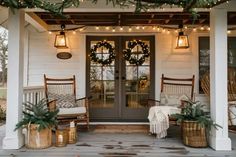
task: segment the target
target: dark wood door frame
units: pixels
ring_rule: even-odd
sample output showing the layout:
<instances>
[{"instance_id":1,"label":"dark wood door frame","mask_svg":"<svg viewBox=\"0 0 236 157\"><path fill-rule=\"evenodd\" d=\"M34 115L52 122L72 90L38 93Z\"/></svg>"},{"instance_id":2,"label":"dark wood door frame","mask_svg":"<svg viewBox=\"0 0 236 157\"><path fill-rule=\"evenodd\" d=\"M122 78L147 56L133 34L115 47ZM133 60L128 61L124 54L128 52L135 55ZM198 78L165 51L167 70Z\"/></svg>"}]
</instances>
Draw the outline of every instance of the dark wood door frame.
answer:
<instances>
[{"instance_id":1,"label":"dark wood door frame","mask_svg":"<svg viewBox=\"0 0 236 157\"><path fill-rule=\"evenodd\" d=\"M121 78L125 75L124 70L124 61L122 58L122 52L125 46L125 41L130 40L149 40L150 42L150 50L151 54L150 59L150 98L154 98L155 96L155 36L86 36L86 92L87 96L90 96L90 59L89 55L90 51L90 41L92 41L111 40L116 42L116 57L115 62L122 61L121 63L115 65L116 70L115 77L117 77L121 79L115 80L115 92L120 94L118 94L115 98L115 105L114 110L104 109L99 110L99 109L93 110L95 109L90 109L91 112L90 115L92 121L127 121L125 122L132 121L146 121L147 119L148 108L142 109L129 109L125 108L125 103L124 94L125 92L124 87L125 89L124 83ZM144 116L139 116L142 115Z\"/></svg>"}]
</instances>

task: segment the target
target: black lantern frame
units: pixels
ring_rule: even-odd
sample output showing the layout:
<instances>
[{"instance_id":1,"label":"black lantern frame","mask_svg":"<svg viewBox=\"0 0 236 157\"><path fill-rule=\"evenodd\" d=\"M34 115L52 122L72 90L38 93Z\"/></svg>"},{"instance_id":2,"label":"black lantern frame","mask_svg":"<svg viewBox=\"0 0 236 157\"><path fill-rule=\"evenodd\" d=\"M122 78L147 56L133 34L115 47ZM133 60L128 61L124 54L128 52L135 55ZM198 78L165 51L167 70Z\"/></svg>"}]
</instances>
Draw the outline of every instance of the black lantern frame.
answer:
<instances>
[{"instance_id":1,"label":"black lantern frame","mask_svg":"<svg viewBox=\"0 0 236 157\"><path fill-rule=\"evenodd\" d=\"M180 49L185 49L189 48L189 40L188 35L184 35L184 33L182 29L183 29L183 25L179 25L180 31L177 38L177 47L175 48Z\"/></svg>"},{"instance_id":2,"label":"black lantern frame","mask_svg":"<svg viewBox=\"0 0 236 157\"><path fill-rule=\"evenodd\" d=\"M61 28L62 29L59 35L58 33L55 38L54 45L54 47L61 49L65 49L68 48L68 43L66 35L64 31L65 29L65 25L63 24L62 23Z\"/></svg>"}]
</instances>

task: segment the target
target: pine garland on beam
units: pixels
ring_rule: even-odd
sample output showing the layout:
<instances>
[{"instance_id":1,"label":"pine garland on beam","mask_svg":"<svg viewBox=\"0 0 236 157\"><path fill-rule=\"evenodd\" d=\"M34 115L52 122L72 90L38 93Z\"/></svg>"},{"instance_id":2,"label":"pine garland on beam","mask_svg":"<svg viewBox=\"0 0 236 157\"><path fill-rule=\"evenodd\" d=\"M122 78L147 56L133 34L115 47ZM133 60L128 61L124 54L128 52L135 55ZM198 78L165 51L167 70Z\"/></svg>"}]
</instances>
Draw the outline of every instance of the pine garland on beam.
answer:
<instances>
[{"instance_id":1,"label":"pine garland on beam","mask_svg":"<svg viewBox=\"0 0 236 157\"><path fill-rule=\"evenodd\" d=\"M150 9L162 8L166 6L172 7L177 6L183 8L183 11L192 12L194 11L194 8L210 8L220 3L222 3L230 0L106 0L106 4L111 4L112 2L113 6L127 7L131 6L135 6L135 12L147 11ZM81 4L80 0L65 0L57 1L53 4L51 0L0 0L0 6L12 8L11 9L32 8L39 8L50 12L54 14L63 14L63 12L65 8L73 7L77 7ZM97 0L88 0L86 1L90 1L94 4L95 4L99 1Z\"/></svg>"}]
</instances>

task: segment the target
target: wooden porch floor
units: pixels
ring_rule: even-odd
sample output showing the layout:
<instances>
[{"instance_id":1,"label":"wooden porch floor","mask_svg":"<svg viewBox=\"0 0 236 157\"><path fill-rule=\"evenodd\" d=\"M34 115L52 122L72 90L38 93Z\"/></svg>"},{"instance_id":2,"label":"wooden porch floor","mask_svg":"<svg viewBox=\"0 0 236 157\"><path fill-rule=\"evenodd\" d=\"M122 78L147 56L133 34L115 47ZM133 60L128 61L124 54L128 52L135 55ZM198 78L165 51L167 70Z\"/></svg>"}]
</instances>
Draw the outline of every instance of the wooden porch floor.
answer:
<instances>
[{"instance_id":1,"label":"wooden porch floor","mask_svg":"<svg viewBox=\"0 0 236 157\"><path fill-rule=\"evenodd\" d=\"M179 132L177 127L171 127L168 132L168 137L164 139L158 139L145 133L107 133L87 132L83 132L79 133L79 139L76 144L68 145L64 147L59 148L54 146L47 149L37 150L32 150L24 148L17 150L0 150L0 157L43 157L41 156L50 157L95 157L99 156L104 157L134 157L138 156L141 157L149 156L162 157L181 157L185 156L190 157L236 157L236 134L230 134L231 139L233 144L233 151L214 151L209 148L199 149L187 147L183 145L180 139ZM4 127L0 127L0 138L1 142L4 135Z\"/></svg>"}]
</instances>

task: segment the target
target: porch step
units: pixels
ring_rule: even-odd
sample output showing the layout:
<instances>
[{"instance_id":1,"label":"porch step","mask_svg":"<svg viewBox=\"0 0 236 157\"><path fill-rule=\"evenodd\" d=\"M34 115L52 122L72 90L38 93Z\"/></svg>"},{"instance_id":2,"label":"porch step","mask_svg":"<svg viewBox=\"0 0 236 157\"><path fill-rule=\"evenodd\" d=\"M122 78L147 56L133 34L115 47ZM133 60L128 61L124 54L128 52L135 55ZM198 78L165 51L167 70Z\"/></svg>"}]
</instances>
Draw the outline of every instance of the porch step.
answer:
<instances>
[{"instance_id":1,"label":"porch step","mask_svg":"<svg viewBox=\"0 0 236 157\"><path fill-rule=\"evenodd\" d=\"M91 124L90 127L91 128L90 131L97 133L148 133L149 129L149 125L147 124Z\"/></svg>"}]
</instances>

